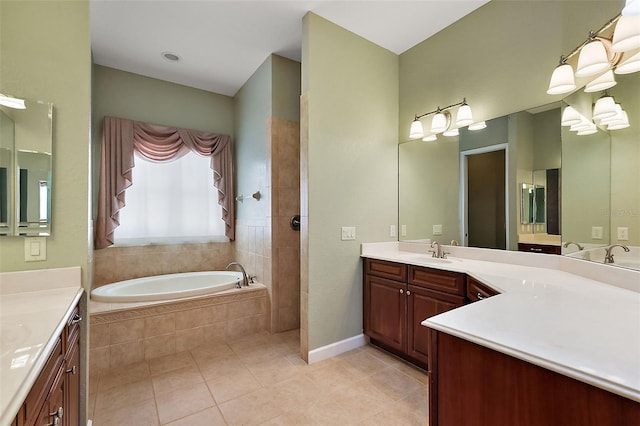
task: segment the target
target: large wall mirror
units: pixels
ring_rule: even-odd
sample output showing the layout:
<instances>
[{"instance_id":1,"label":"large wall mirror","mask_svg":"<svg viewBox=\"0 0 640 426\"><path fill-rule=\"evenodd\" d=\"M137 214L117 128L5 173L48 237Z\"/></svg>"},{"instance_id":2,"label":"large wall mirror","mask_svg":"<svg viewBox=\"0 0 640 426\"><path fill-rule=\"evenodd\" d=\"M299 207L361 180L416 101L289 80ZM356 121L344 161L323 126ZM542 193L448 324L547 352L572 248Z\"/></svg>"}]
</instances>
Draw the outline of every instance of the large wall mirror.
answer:
<instances>
[{"instance_id":1,"label":"large wall mirror","mask_svg":"<svg viewBox=\"0 0 640 426\"><path fill-rule=\"evenodd\" d=\"M52 171L52 122L53 106L51 102L36 100L25 100L23 110L0 105L0 235L9 236L51 236L51 193Z\"/></svg>"},{"instance_id":2,"label":"large wall mirror","mask_svg":"<svg viewBox=\"0 0 640 426\"><path fill-rule=\"evenodd\" d=\"M476 132L461 130L458 137L441 137L432 143L415 140L399 143L399 240L404 241L435 240L447 244L454 240L462 245L498 248L489 241L474 244L468 235L470 221L479 220L485 229L505 228L503 248L517 250L519 242L560 246L573 242L562 249L562 253L587 260L604 262L606 249L618 243L629 248L629 253L622 248L614 248L614 266L640 267L640 95L640 74L616 75L618 85L608 90L628 113L631 127L613 131L598 130L596 134L580 136L559 124L564 105L572 105L589 117L593 103L602 93L588 94L578 90L561 103L547 105L487 121L487 128ZM492 184L487 176L479 179L481 192L477 186L471 192L480 195L481 208L470 214L466 205L470 192L467 157L464 153L479 154L492 151L492 147L505 150L504 214L496 214L496 207L501 202L489 188ZM502 223L494 223L497 216Z\"/></svg>"}]
</instances>

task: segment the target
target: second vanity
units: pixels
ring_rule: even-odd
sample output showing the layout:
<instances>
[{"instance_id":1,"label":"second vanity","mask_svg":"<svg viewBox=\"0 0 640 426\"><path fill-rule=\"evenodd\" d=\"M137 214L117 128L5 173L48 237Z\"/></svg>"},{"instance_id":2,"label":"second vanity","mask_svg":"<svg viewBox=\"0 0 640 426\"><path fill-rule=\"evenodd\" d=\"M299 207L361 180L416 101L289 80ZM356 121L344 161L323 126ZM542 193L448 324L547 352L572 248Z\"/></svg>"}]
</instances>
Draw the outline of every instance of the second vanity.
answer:
<instances>
[{"instance_id":1,"label":"second vanity","mask_svg":"<svg viewBox=\"0 0 640 426\"><path fill-rule=\"evenodd\" d=\"M388 269L433 271L465 277L465 292L459 295L455 306L442 307L444 313L424 315L423 319L408 320L408 324L421 322L420 341L416 343L409 334L405 358L428 369L430 385L430 425L477 424L640 424L640 272L597 265L557 256L447 246L448 259L431 258L426 244L394 243L363 244L362 251L365 267L365 332L376 345L382 339L372 332L366 316L382 318L381 304L368 306L367 276L372 277L369 264L379 262ZM387 304L402 289L406 300L406 292L413 285L408 278L405 285L386 295ZM411 354L411 348L423 348L424 356L421 360ZM401 353L383 341L381 346ZM472 304L473 299L496 295ZM439 296L448 292L436 291Z\"/></svg>"}]
</instances>

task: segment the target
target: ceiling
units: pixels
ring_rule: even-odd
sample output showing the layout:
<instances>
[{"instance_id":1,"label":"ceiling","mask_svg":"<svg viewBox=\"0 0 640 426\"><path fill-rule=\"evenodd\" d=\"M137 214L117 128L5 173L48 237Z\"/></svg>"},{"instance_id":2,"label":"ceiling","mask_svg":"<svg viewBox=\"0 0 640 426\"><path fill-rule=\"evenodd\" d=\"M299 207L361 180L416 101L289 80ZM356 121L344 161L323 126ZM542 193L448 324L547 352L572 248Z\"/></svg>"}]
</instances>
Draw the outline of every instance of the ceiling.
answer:
<instances>
[{"instance_id":1,"label":"ceiling","mask_svg":"<svg viewBox=\"0 0 640 426\"><path fill-rule=\"evenodd\" d=\"M371 0L367 1L299 0L276 1L272 0L90 0L91 45L94 62L101 65L230 96L235 94L271 53L297 61L301 61L302 17L310 11L397 54L404 52L490 0ZM180 55L180 60L174 63L162 57L163 51Z\"/></svg>"}]
</instances>

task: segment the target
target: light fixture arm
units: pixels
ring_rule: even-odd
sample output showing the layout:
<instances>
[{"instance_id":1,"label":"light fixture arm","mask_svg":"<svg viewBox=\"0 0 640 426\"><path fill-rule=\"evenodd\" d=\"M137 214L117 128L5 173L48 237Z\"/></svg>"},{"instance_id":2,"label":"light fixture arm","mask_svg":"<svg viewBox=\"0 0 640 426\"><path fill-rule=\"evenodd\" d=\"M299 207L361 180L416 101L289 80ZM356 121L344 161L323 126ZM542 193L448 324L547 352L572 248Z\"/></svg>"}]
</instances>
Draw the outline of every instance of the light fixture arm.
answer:
<instances>
[{"instance_id":1,"label":"light fixture arm","mask_svg":"<svg viewBox=\"0 0 640 426\"><path fill-rule=\"evenodd\" d=\"M597 39L603 41L601 40L606 40L610 42L612 40L599 35L612 26L619 20L622 15L619 13L618 15L611 19L606 23L602 27L596 31L589 31L589 37L578 46L571 51L568 55L561 56L560 65L564 64L569 59L579 53L582 48L588 43Z\"/></svg>"},{"instance_id":2,"label":"light fixture arm","mask_svg":"<svg viewBox=\"0 0 640 426\"><path fill-rule=\"evenodd\" d=\"M436 110L432 111L422 114L416 114L414 120L418 120L424 117L434 114L442 113L442 112L454 107L459 106L461 106L467 104L466 102L466 98L463 98L463 101L447 106L443 108L442 108L438 106Z\"/></svg>"}]
</instances>

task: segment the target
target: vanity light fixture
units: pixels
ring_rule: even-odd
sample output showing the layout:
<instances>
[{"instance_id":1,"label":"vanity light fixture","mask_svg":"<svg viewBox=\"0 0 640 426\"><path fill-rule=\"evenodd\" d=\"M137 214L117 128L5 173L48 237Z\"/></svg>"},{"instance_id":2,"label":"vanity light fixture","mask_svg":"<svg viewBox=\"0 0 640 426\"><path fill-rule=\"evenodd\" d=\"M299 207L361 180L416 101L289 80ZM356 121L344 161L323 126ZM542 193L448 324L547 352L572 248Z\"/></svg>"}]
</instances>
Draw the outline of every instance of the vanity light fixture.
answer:
<instances>
[{"instance_id":1,"label":"vanity light fixture","mask_svg":"<svg viewBox=\"0 0 640 426\"><path fill-rule=\"evenodd\" d=\"M622 121L622 115L623 111L621 105L617 103L616 103L614 107L615 107L615 114L609 117L604 118L599 121L599 125L603 126Z\"/></svg>"},{"instance_id":2,"label":"vanity light fixture","mask_svg":"<svg viewBox=\"0 0 640 426\"><path fill-rule=\"evenodd\" d=\"M443 136L450 137L458 136L459 134L459 129L457 128L452 128L454 129L449 129L443 132Z\"/></svg>"},{"instance_id":3,"label":"vanity light fixture","mask_svg":"<svg viewBox=\"0 0 640 426\"><path fill-rule=\"evenodd\" d=\"M590 122L586 127L580 130L578 130L577 135L581 136L593 134L597 132L597 127L594 123Z\"/></svg>"},{"instance_id":4,"label":"vanity light fixture","mask_svg":"<svg viewBox=\"0 0 640 426\"><path fill-rule=\"evenodd\" d=\"M592 118L595 120L599 120L616 115L615 103L614 99L606 93L598 99L594 105Z\"/></svg>"},{"instance_id":5,"label":"vanity light fixture","mask_svg":"<svg viewBox=\"0 0 640 426\"><path fill-rule=\"evenodd\" d=\"M585 91L590 92L604 90L615 85L615 79L613 75L607 72L612 70L617 74L622 74L640 71L640 0L628 0L622 12L596 31L590 31L587 39L567 55L561 56L560 63L553 71L547 93L553 95L568 93L576 88L574 76L581 77L589 77L591 81L587 83ZM566 61L579 53L575 74L571 65ZM615 25L612 36L603 34Z\"/></svg>"},{"instance_id":6,"label":"vanity light fixture","mask_svg":"<svg viewBox=\"0 0 640 426\"><path fill-rule=\"evenodd\" d=\"M481 121L469 125L468 128L469 130L474 131L485 129L487 126L485 121Z\"/></svg>"},{"instance_id":7,"label":"vanity light fixture","mask_svg":"<svg viewBox=\"0 0 640 426\"><path fill-rule=\"evenodd\" d=\"M592 120L589 120L574 108L570 106L566 106L562 112L561 123L562 126L570 126L569 131L576 131L579 136L592 134L597 132L598 127L605 128L610 131L622 129L630 127L628 116L620 104L615 102L614 98L605 92L596 102L593 109Z\"/></svg>"},{"instance_id":8,"label":"vanity light fixture","mask_svg":"<svg viewBox=\"0 0 640 426\"><path fill-rule=\"evenodd\" d=\"M22 99L17 98L10 96L2 94L0 94L0 105L15 109L26 109L25 101Z\"/></svg>"},{"instance_id":9,"label":"vanity light fixture","mask_svg":"<svg viewBox=\"0 0 640 426\"><path fill-rule=\"evenodd\" d=\"M425 138L424 130L422 125L421 118L431 115L433 115L430 130L431 135L436 135L444 132L450 129L452 123L450 109L455 107L459 107L457 113L455 125L457 128L466 126L473 123L471 108L467 103L464 97L462 101L442 108L438 106L436 110L421 114L416 114L411 125L409 137L412 139Z\"/></svg>"},{"instance_id":10,"label":"vanity light fixture","mask_svg":"<svg viewBox=\"0 0 640 426\"><path fill-rule=\"evenodd\" d=\"M428 142L432 141L436 141L437 139L437 135L433 134L429 134L422 138L422 141Z\"/></svg>"},{"instance_id":11,"label":"vanity light fixture","mask_svg":"<svg viewBox=\"0 0 640 426\"><path fill-rule=\"evenodd\" d=\"M563 109L561 120L561 126L571 126L582 122L580 113L570 106L568 106Z\"/></svg>"},{"instance_id":12,"label":"vanity light fixture","mask_svg":"<svg viewBox=\"0 0 640 426\"><path fill-rule=\"evenodd\" d=\"M617 121L611 123L607 125L607 130L618 130L630 127L630 125L626 111L623 110L621 113L621 119Z\"/></svg>"}]
</instances>

